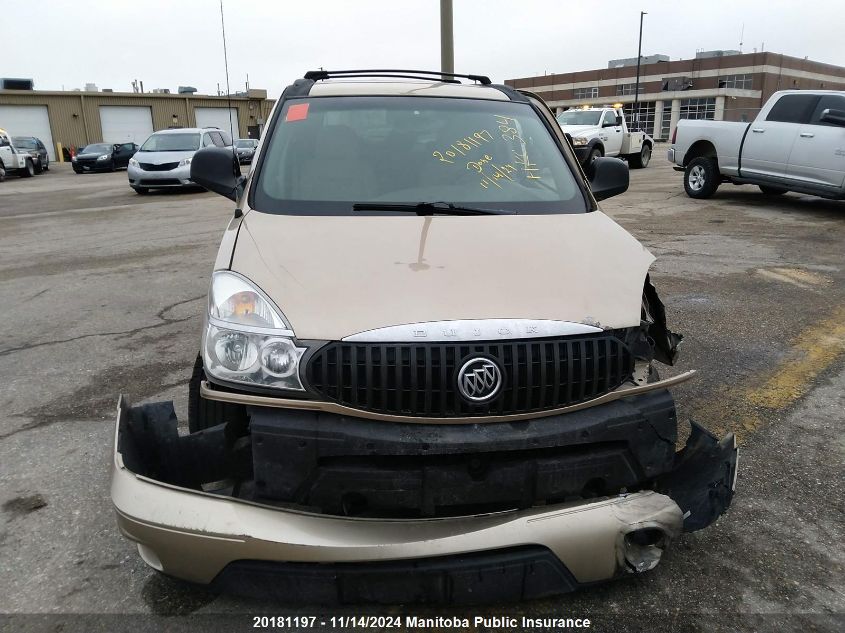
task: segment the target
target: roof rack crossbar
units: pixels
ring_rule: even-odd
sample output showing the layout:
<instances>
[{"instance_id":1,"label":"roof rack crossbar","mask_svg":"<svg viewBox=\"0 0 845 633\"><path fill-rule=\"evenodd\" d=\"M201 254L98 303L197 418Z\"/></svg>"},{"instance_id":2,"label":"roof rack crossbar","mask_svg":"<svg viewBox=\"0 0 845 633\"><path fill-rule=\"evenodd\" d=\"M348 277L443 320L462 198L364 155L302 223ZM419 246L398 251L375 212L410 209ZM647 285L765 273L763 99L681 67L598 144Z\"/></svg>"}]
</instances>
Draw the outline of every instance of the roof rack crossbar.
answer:
<instances>
[{"instance_id":1,"label":"roof rack crossbar","mask_svg":"<svg viewBox=\"0 0 845 633\"><path fill-rule=\"evenodd\" d=\"M492 83L489 77L481 75L451 73L436 71L431 71L396 69L360 69L358 70L338 70L334 71L322 70L306 72L304 78L315 81L328 79L334 77L391 77L414 78L429 78L440 77L441 81L459 83L456 78L463 78L478 82L483 85L488 85Z\"/></svg>"}]
</instances>

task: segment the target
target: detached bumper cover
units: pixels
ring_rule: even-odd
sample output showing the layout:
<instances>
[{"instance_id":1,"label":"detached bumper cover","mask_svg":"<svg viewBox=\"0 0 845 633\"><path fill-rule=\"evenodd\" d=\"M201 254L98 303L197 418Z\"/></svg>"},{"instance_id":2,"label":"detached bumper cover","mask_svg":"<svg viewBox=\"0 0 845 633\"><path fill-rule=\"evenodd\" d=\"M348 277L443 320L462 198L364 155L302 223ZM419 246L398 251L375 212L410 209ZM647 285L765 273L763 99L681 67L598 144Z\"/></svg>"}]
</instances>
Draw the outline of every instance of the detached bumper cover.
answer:
<instances>
[{"instance_id":1,"label":"detached bumper cover","mask_svg":"<svg viewBox=\"0 0 845 633\"><path fill-rule=\"evenodd\" d=\"M278 597L333 602L422 602L454 604L548 595L654 567L664 549L684 528L697 529L713 521L730 503L736 458L732 439L721 444L705 433L695 433L691 444L679 455L677 472L662 475L657 489L610 497L502 512L435 519L390 519L354 518L305 512L289 507L270 506L202 490L190 477L173 479L173 459L211 460L224 426L182 437L176 432L176 417L169 402L130 408L121 398L118 412L111 494L122 533L138 544L140 554L149 565L169 575L214 587L251 593L287 587ZM220 451L215 464L187 466L184 472L241 469L236 453ZM162 474L170 483L132 471Z\"/></svg>"}]
</instances>

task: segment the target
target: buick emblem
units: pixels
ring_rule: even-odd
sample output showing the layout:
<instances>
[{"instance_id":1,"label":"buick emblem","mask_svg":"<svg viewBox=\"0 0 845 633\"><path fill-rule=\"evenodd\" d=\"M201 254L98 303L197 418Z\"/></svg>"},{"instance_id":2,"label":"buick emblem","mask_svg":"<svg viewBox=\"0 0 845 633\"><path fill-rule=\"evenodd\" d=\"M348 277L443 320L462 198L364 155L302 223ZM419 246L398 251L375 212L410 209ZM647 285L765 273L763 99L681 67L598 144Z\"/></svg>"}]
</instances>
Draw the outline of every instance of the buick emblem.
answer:
<instances>
[{"instance_id":1,"label":"buick emblem","mask_svg":"<svg viewBox=\"0 0 845 633\"><path fill-rule=\"evenodd\" d=\"M458 389L462 396L473 403L481 403L489 401L499 392L502 382L502 376L501 371L496 363L488 358L477 357L468 360L461 367L457 375L457 383Z\"/></svg>"}]
</instances>

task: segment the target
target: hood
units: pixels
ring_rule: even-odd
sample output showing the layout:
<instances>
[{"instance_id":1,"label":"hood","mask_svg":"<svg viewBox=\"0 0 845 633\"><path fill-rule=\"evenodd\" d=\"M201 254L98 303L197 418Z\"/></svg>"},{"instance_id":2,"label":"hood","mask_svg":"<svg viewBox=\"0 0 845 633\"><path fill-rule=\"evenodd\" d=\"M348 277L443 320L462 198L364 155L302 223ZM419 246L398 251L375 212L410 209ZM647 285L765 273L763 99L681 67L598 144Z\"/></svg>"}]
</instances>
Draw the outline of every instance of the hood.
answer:
<instances>
[{"instance_id":1,"label":"hood","mask_svg":"<svg viewBox=\"0 0 845 633\"><path fill-rule=\"evenodd\" d=\"M585 134L594 133L600 130L600 128L596 126L590 125L565 125L561 126L563 131L570 134L572 137Z\"/></svg>"},{"instance_id":2,"label":"hood","mask_svg":"<svg viewBox=\"0 0 845 633\"><path fill-rule=\"evenodd\" d=\"M551 319L613 328L639 326L644 278L655 257L622 228L601 212L523 216L419 216L353 217L288 216L249 211L245 216L237 238L231 269L254 281L281 308L299 339L336 340L375 328L422 322L461 319Z\"/></svg>"},{"instance_id":3,"label":"hood","mask_svg":"<svg viewBox=\"0 0 845 633\"><path fill-rule=\"evenodd\" d=\"M82 153L76 155L77 159L95 159L103 155L109 155L113 152L96 152L92 153Z\"/></svg>"},{"instance_id":4,"label":"hood","mask_svg":"<svg viewBox=\"0 0 845 633\"><path fill-rule=\"evenodd\" d=\"M197 152L194 150L186 151L173 151L151 152L144 152L138 151L133 156L137 161L156 165L166 163L177 162L185 158L191 157Z\"/></svg>"}]
</instances>

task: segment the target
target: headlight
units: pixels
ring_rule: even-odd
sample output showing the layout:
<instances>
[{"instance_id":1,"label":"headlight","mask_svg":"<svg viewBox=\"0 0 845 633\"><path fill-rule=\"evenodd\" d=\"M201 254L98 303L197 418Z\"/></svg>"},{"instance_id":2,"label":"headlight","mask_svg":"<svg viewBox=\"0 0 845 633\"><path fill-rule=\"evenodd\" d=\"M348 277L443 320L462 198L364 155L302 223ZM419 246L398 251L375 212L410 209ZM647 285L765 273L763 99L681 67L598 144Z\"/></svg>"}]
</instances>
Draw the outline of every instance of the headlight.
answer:
<instances>
[{"instance_id":1,"label":"headlight","mask_svg":"<svg viewBox=\"0 0 845 633\"><path fill-rule=\"evenodd\" d=\"M180 159L179 165L180 167L190 165L192 160L189 156L189 158L185 158L181 160Z\"/></svg>"},{"instance_id":2,"label":"headlight","mask_svg":"<svg viewBox=\"0 0 845 633\"><path fill-rule=\"evenodd\" d=\"M583 146L588 144L588 139L584 137L574 137L573 136L572 141L573 146Z\"/></svg>"},{"instance_id":3,"label":"headlight","mask_svg":"<svg viewBox=\"0 0 845 633\"><path fill-rule=\"evenodd\" d=\"M205 371L214 378L259 386L300 391L304 390L299 377L299 363L305 348L297 346L293 333L280 311L264 293L244 277L229 271L220 271L213 274L209 297L207 327L204 336L203 352Z\"/></svg>"},{"instance_id":4,"label":"headlight","mask_svg":"<svg viewBox=\"0 0 845 633\"><path fill-rule=\"evenodd\" d=\"M71 162L76 162L77 160L77 156L75 155L74 154L71 158Z\"/></svg>"},{"instance_id":5,"label":"headlight","mask_svg":"<svg viewBox=\"0 0 845 633\"><path fill-rule=\"evenodd\" d=\"M128 162L128 164L132 166L136 166L138 165L138 161L136 159L132 158L130 158Z\"/></svg>"},{"instance_id":6,"label":"headlight","mask_svg":"<svg viewBox=\"0 0 845 633\"><path fill-rule=\"evenodd\" d=\"M97 161L102 161L109 160L111 157L111 155L102 155L97 158Z\"/></svg>"}]
</instances>

